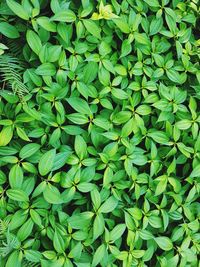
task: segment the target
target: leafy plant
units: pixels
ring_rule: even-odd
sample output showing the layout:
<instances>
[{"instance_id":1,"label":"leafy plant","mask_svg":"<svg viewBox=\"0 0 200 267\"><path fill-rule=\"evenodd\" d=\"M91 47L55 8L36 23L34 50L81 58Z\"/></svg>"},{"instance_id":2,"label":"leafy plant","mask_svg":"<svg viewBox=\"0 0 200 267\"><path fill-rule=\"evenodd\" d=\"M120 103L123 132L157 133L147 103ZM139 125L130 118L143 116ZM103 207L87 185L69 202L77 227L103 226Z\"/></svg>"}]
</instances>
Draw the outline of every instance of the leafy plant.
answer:
<instances>
[{"instance_id":1,"label":"leafy plant","mask_svg":"<svg viewBox=\"0 0 200 267\"><path fill-rule=\"evenodd\" d=\"M200 116L199 104L200 96L200 61L199 0L173 0L107 0L76 0L72 1L58 0L3 0L0 4L0 82L1 86L0 95L0 266L5 267L41 266L46 267L119 267L144 267L148 266L163 267L173 266L188 267L197 267L200 248L199 224L200 160L200 136L199 132Z\"/></svg>"}]
</instances>

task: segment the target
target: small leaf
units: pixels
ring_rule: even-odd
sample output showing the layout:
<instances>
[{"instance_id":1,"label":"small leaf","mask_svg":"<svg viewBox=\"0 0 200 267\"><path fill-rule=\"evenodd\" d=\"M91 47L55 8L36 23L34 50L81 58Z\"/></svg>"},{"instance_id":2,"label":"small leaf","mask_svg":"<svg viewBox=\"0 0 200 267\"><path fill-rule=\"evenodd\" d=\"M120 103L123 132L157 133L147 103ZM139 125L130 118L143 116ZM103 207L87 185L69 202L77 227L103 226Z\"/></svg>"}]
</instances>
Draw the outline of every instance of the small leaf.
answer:
<instances>
[{"instance_id":1,"label":"small leaf","mask_svg":"<svg viewBox=\"0 0 200 267\"><path fill-rule=\"evenodd\" d=\"M94 267L98 265L101 261L103 258L105 254L106 249L104 244L101 244L97 249L94 254L93 260L92 262L92 266L94 266Z\"/></svg>"},{"instance_id":2,"label":"small leaf","mask_svg":"<svg viewBox=\"0 0 200 267\"><path fill-rule=\"evenodd\" d=\"M167 237L156 237L155 240L158 245L161 249L165 251L169 251L173 249L173 244L171 240Z\"/></svg>"},{"instance_id":3,"label":"small leaf","mask_svg":"<svg viewBox=\"0 0 200 267\"><path fill-rule=\"evenodd\" d=\"M99 209L99 212L103 213L107 213L111 212L117 207L118 203L117 199L114 197L112 196L110 197L103 203Z\"/></svg>"},{"instance_id":4,"label":"small leaf","mask_svg":"<svg viewBox=\"0 0 200 267\"><path fill-rule=\"evenodd\" d=\"M93 240L95 240L104 232L105 226L104 218L102 214L101 213L97 214L97 215L94 220L93 227Z\"/></svg>"},{"instance_id":5,"label":"small leaf","mask_svg":"<svg viewBox=\"0 0 200 267\"><path fill-rule=\"evenodd\" d=\"M17 233L17 236L20 241L24 241L25 239L31 235L34 224L31 218L29 218L21 227Z\"/></svg>"},{"instance_id":6,"label":"small leaf","mask_svg":"<svg viewBox=\"0 0 200 267\"><path fill-rule=\"evenodd\" d=\"M27 37L27 41L31 49L38 55L39 55L39 53L42 47L42 44L40 39L37 34L33 31L32 30L28 30L27 32L26 39Z\"/></svg>"},{"instance_id":7,"label":"small leaf","mask_svg":"<svg viewBox=\"0 0 200 267\"><path fill-rule=\"evenodd\" d=\"M66 22L71 23L69 22L74 22L76 20L76 16L74 12L71 10L62 10L58 12L56 12L56 13L52 18L51 16L51 20L55 21Z\"/></svg>"},{"instance_id":8,"label":"small leaf","mask_svg":"<svg viewBox=\"0 0 200 267\"><path fill-rule=\"evenodd\" d=\"M124 224L120 224L116 225L110 233L110 241L114 242L120 238L123 234L126 228L126 225Z\"/></svg>"},{"instance_id":9,"label":"small leaf","mask_svg":"<svg viewBox=\"0 0 200 267\"><path fill-rule=\"evenodd\" d=\"M154 131L156 132L148 133L149 138L150 137L156 142L160 144L164 144L168 143L169 139L169 138L165 132L158 131Z\"/></svg>"},{"instance_id":10,"label":"small leaf","mask_svg":"<svg viewBox=\"0 0 200 267\"><path fill-rule=\"evenodd\" d=\"M24 179L22 167L21 169L20 165L16 164L11 168L11 169L9 173L9 182L12 189L22 188L20 187L22 187L23 179Z\"/></svg>"},{"instance_id":11,"label":"small leaf","mask_svg":"<svg viewBox=\"0 0 200 267\"><path fill-rule=\"evenodd\" d=\"M43 16L38 18L37 19L37 23L43 28L48 31L52 32L56 32L56 23L55 23L51 21L50 20L48 17Z\"/></svg>"},{"instance_id":12,"label":"small leaf","mask_svg":"<svg viewBox=\"0 0 200 267\"><path fill-rule=\"evenodd\" d=\"M182 120L177 122L176 125L178 129L182 130L186 130L190 128L192 124L193 123L189 120L185 119Z\"/></svg>"},{"instance_id":13,"label":"small leaf","mask_svg":"<svg viewBox=\"0 0 200 267\"><path fill-rule=\"evenodd\" d=\"M70 105L74 109L78 112L82 113L80 114L84 114L91 115L92 114L89 106L86 101L80 98L76 97L71 97L67 99L67 100Z\"/></svg>"},{"instance_id":14,"label":"small leaf","mask_svg":"<svg viewBox=\"0 0 200 267\"><path fill-rule=\"evenodd\" d=\"M41 158L39 162L38 169L39 167L39 173L43 176L44 176L50 172L53 167L55 157L56 153L55 149L54 149L47 151Z\"/></svg>"},{"instance_id":15,"label":"small leaf","mask_svg":"<svg viewBox=\"0 0 200 267\"><path fill-rule=\"evenodd\" d=\"M25 131L25 130L20 127L16 127L17 133L18 136L23 140L27 141L31 141L27 135Z\"/></svg>"},{"instance_id":16,"label":"small leaf","mask_svg":"<svg viewBox=\"0 0 200 267\"><path fill-rule=\"evenodd\" d=\"M60 193L58 189L50 184L48 184L45 188L43 193L44 197L44 198L48 203L53 204L61 204L63 201Z\"/></svg>"},{"instance_id":17,"label":"small leaf","mask_svg":"<svg viewBox=\"0 0 200 267\"><path fill-rule=\"evenodd\" d=\"M190 177L195 178L195 177L199 177L200 175L200 165L199 164L195 167L194 168L192 172L191 171Z\"/></svg>"},{"instance_id":18,"label":"small leaf","mask_svg":"<svg viewBox=\"0 0 200 267\"><path fill-rule=\"evenodd\" d=\"M0 148L1 146L5 146L11 141L13 134L13 127L11 126L4 126L1 132L0 133Z\"/></svg>"},{"instance_id":19,"label":"small leaf","mask_svg":"<svg viewBox=\"0 0 200 267\"><path fill-rule=\"evenodd\" d=\"M40 145L35 143L31 143L33 144L28 144L23 147L20 151L19 154L20 158L24 159L29 157L33 155L40 149Z\"/></svg>"},{"instance_id":20,"label":"small leaf","mask_svg":"<svg viewBox=\"0 0 200 267\"><path fill-rule=\"evenodd\" d=\"M63 253L65 250L65 242L62 235L60 234L58 230L55 230L55 232L53 238L53 243L55 250L59 253Z\"/></svg>"},{"instance_id":21,"label":"small leaf","mask_svg":"<svg viewBox=\"0 0 200 267\"><path fill-rule=\"evenodd\" d=\"M128 23L120 18L116 18L118 19L113 19L113 21L120 30L124 33L128 34L130 31L130 29Z\"/></svg>"},{"instance_id":22,"label":"small leaf","mask_svg":"<svg viewBox=\"0 0 200 267\"><path fill-rule=\"evenodd\" d=\"M83 20L83 23L86 28L88 32L99 39L101 39L101 35L100 34L101 30L100 29L94 21L88 19L86 20L87 19Z\"/></svg>"},{"instance_id":23,"label":"small leaf","mask_svg":"<svg viewBox=\"0 0 200 267\"><path fill-rule=\"evenodd\" d=\"M54 64L50 63L44 63L38 67L35 71L35 72L37 75L48 76L54 76L56 73L56 69Z\"/></svg>"}]
</instances>

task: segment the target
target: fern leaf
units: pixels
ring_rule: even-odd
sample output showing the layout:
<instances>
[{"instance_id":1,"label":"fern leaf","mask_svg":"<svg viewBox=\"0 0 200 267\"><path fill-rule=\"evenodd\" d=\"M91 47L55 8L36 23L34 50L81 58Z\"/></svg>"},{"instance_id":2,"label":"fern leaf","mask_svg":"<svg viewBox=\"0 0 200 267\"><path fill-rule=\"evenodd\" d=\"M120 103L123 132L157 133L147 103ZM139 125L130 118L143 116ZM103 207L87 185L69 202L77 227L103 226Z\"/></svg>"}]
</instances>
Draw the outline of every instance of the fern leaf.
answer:
<instances>
[{"instance_id":1,"label":"fern leaf","mask_svg":"<svg viewBox=\"0 0 200 267\"><path fill-rule=\"evenodd\" d=\"M23 85L22 79L22 77L21 79L24 69L23 62L19 61L20 60L10 55L6 55L4 54L0 56L0 73L2 77L3 82L5 82L13 91L15 93L19 96L20 99L22 99L24 95L28 93L29 92L28 89L24 83Z\"/></svg>"}]
</instances>

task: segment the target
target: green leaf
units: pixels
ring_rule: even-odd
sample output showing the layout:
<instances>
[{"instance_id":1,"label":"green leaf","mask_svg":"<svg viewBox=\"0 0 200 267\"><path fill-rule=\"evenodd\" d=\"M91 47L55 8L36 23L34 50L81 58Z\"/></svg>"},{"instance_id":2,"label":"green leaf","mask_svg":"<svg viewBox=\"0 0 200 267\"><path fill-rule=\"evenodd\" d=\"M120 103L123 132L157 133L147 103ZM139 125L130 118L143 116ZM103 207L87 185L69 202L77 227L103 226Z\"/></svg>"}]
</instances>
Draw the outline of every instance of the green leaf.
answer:
<instances>
[{"instance_id":1,"label":"green leaf","mask_svg":"<svg viewBox=\"0 0 200 267\"><path fill-rule=\"evenodd\" d=\"M56 154L56 153L55 149L50 149L52 150L47 151L41 158L39 162L38 169L39 169L39 173L43 176L44 176L50 172L53 167L54 161Z\"/></svg>"},{"instance_id":2,"label":"green leaf","mask_svg":"<svg viewBox=\"0 0 200 267\"><path fill-rule=\"evenodd\" d=\"M11 126L4 126L1 132L0 133L0 147L2 146L6 146L11 140L13 136L13 127Z\"/></svg>"},{"instance_id":3,"label":"green leaf","mask_svg":"<svg viewBox=\"0 0 200 267\"><path fill-rule=\"evenodd\" d=\"M161 30L163 26L163 21L162 17L158 18L154 18L151 23L150 26L150 35L153 35L157 34L160 30L161 32Z\"/></svg>"},{"instance_id":4,"label":"green leaf","mask_svg":"<svg viewBox=\"0 0 200 267\"><path fill-rule=\"evenodd\" d=\"M71 10L62 10L58 12L56 12L56 13L52 18L51 16L51 20L55 21L66 22L71 23L69 22L74 22L76 20L76 16L74 12Z\"/></svg>"},{"instance_id":5,"label":"green leaf","mask_svg":"<svg viewBox=\"0 0 200 267\"><path fill-rule=\"evenodd\" d=\"M101 244L97 249L94 254L94 256L92 262L92 266L97 266L102 260L105 254L106 250L106 248L104 244Z\"/></svg>"},{"instance_id":6,"label":"green leaf","mask_svg":"<svg viewBox=\"0 0 200 267\"><path fill-rule=\"evenodd\" d=\"M94 206L94 207L96 210L100 207L101 203L101 197L97 189L95 189L91 191L91 196L92 202Z\"/></svg>"},{"instance_id":7,"label":"green leaf","mask_svg":"<svg viewBox=\"0 0 200 267\"><path fill-rule=\"evenodd\" d=\"M121 237L122 237L123 234L126 228L126 225L124 224L119 224L117 225L116 225L110 233L110 240L111 242L115 242L117 240Z\"/></svg>"},{"instance_id":8,"label":"green leaf","mask_svg":"<svg viewBox=\"0 0 200 267\"><path fill-rule=\"evenodd\" d=\"M68 219L68 222L73 229L83 229L83 228L88 226L91 222L91 220L94 214L93 212L84 212L80 213L74 214Z\"/></svg>"},{"instance_id":9,"label":"green leaf","mask_svg":"<svg viewBox=\"0 0 200 267\"><path fill-rule=\"evenodd\" d=\"M103 215L100 213L99 215L98 213L94 220L93 227L93 240L95 240L100 236L103 234L105 228L105 224Z\"/></svg>"},{"instance_id":10,"label":"green leaf","mask_svg":"<svg viewBox=\"0 0 200 267\"><path fill-rule=\"evenodd\" d=\"M163 193L166 189L167 184L168 180L166 175L163 175L155 179L159 181L159 182L156 187L155 194L155 196L157 196Z\"/></svg>"},{"instance_id":11,"label":"green leaf","mask_svg":"<svg viewBox=\"0 0 200 267\"><path fill-rule=\"evenodd\" d=\"M135 207L136 208L129 208L128 211L135 220L141 220L142 218L142 212L139 208Z\"/></svg>"},{"instance_id":12,"label":"green leaf","mask_svg":"<svg viewBox=\"0 0 200 267\"><path fill-rule=\"evenodd\" d=\"M28 30L26 36L27 41L31 49L32 49L38 56L41 50L42 46L42 45L41 41L37 34L33 31L32 30Z\"/></svg>"},{"instance_id":13,"label":"green leaf","mask_svg":"<svg viewBox=\"0 0 200 267\"><path fill-rule=\"evenodd\" d=\"M198 166L195 166L190 175L190 177L194 178L195 177L199 177L200 173L200 165L196 165Z\"/></svg>"},{"instance_id":14,"label":"green leaf","mask_svg":"<svg viewBox=\"0 0 200 267\"><path fill-rule=\"evenodd\" d=\"M22 5L21 5L15 1L13 0L6 0L6 2L8 6L13 12L14 13L19 17L25 20L29 20L29 14L28 16L27 12Z\"/></svg>"},{"instance_id":15,"label":"green leaf","mask_svg":"<svg viewBox=\"0 0 200 267\"><path fill-rule=\"evenodd\" d=\"M36 143L31 143L33 144L29 144L25 145L20 151L19 154L20 158L24 159L29 157L33 155L40 149L40 145Z\"/></svg>"},{"instance_id":16,"label":"green leaf","mask_svg":"<svg viewBox=\"0 0 200 267\"><path fill-rule=\"evenodd\" d=\"M42 221L40 216L38 212L37 212L33 209L31 209L30 212L31 219L32 219L34 223L40 226L42 226Z\"/></svg>"},{"instance_id":17,"label":"green leaf","mask_svg":"<svg viewBox=\"0 0 200 267\"><path fill-rule=\"evenodd\" d=\"M165 144L169 142L169 138L165 132L158 131L154 131L156 132L148 133L149 138L150 137L156 142L160 144Z\"/></svg>"},{"instance_id":18,"label":"green leaf","mask_svg":"<svg viewBox=\"0 0 200 267\"><path fill-rule=\"evenodd\" d=\"M56 32L56 24L54 22L50 21L51 20L47 17L44 16L37 18L37 23L43 28L48 31L52 32Z\"/></svg>"},{"instance_id":19,"label":"green leaf","mask_svg":"<svg viewBox=\"0 0 200 267\"><path fill-rule=\"evenodd\" d=\"M0 33L1 33L7 37L13 39L18 38L20 36L18 30L12 25L6 22L0 22Z\"/></svg>"},{"instance_id":20,"label":"green leaf","mask_svg":"<svg viewBox=\"0 0 200 267\"><path fill-rule=\"evenodd\" d=\"M54 64L50 63L44 63L38 67L35 71L35 72L37 75L48 76L54 76L56 73L56 68Z\"/></svg>"},{"instance_id":21,"label":"green leaf","mask_svg":"<svg viewBox=\"0 0 200 267\"><path fill-rule=\"evenodd\" d=\"M21 227L17 233L17 236L20 241L24 241L26 239L31 235L34 223L33 222L31 218L29 218Z\"/></svg>"},{"instance_id":22,"label":"green leaf","mask_svg":"<svg viewBox=\"0 0 200 267\"><path fill-rule=\"evenodd\" d=\"M78 113L74 113L67 115L67 118L74 123L80 125L88 123L89 121L88 117L86 115Z\"/></svg>"},{"instance_id":23,"label":"green leaf","mask_svg":"<svg viewBox=\"0 0 200 267\"><path fill-rule=\"evenodd\" d=\"M131 117L131 112L127 111L121 111L119 112L114 116L113 121L115 124L121 124L127 122Z\"/></svg>"},{"instance_id":24,"label":"green leaf","mask_svg":"<svg viewBox=\"0 0 200 267\"><path fill-rule=\"evenodd\" d=\"M41 253L39 251L33 250L29 249L31 250L25 250L24 253L26 259L31 262L38 263L39 263L42 257Z\"/></svg>"},{"instance_id":25,"label":"green leaf","mask_svg":"<svg viewBox=\"0 0 200 267\"><path fill-rule=\"evenodd\" d=\"M20 252L17 250L14 251L10 254L6 263L5 267L13 267L13 266L17 267L21 267L22 257L21 255L20 257Z\"/></svg>"},{"instance_id":26,"label":"green leaf","mask_svg":"<svg viewBox=\"0 0 200 267\"><path fill-rule=\"evenodd\" d=\"M149 40L146 34L142 34L135 32L134 34L135 40L139 43L144 45L148 45L149 44Z\"/></svg>"},{"instance_id":27,"label":"green leaf","mask_svg":"<svg viewBox=\"0 0 200 267\"><path fill-rule=\"evenodd\" d=\"M144 256L145 252L145 250L133 250L132 253L133 257L137 259L140 258L142 258Z\"/></svg>"},{"instance_id":28,"label":"green leaf","mask_svg":"<svg viewBox=\"0 0 200 267\"><path fill-rule=\"evenodd\" d=\"M128 98L128 94L124 91L120 89L117 89L113 88L112 91L111 90L113 96L119 99L123 99L121 100L126 99Z\"/></svg>"},{"instance_id":29,"label":"green leaf","mask_svg":"<svg viewBox=\"0 0 200 267\"><path fill-rule=\"evenodd\" d=\"M60 193L58 189L50 184L48 184L45 188L43 192L44 198L48 203L53 204L61 204L63 201Z\"/></svg>"},{"instance_id":30,"label":"green leaf","mask_svg":"<svg viewBox=\"0 0 200 267\"><path fill-rule=\"evenodd\" d=\"M84 114L91 115L92 113L89 106L86 101L80 98L76 97L71 97L67 99L67 100L71 107L82 114Z\"/></svg>"},{"instance_id":31,"label":"green leaf","mask_svg":"<svg viewBox=\"0 0 200 267\"><path fill-rule=\"evenodd\" d=\"M131 53L132 49L131 42L130 44L129 39L128 41L127 39L123 41L121 51L121 56L119 57L123 57L126 56Z\"/></svg>"},{"instance_id":32,"label":"green leaf","mask_svg":"<svg viewBox=\"0 0 200 267\"><path fill-rule=\"evenodd\" d=\"M104 213L109 213L113 211L117 206L118 204L118 200L114 197L112 196L110 197L103 203L99 209L99 212Z\"/></svg>"},{"instance_id":33,"label":"green leaf","mask_svg":"<svg viewBox=\"0 0 200 267\"><path fill-rule=\"evenodd\" d=\"M79 183L77 187L80 192L82 192L86 193L92 191L94 188L94 184L85 182L81 183Z\"/></svg>"},{"instance_id":34,"label":"green leaf","mask_svg":"<svg viewBox=\"0 0 200 267\"><path fill-rule=\"evenodd\" d=\"M169 70L167 70L166 73L168 77L171 81L179 84L183 84L185 81L186 80L185 77L188 78L183 74L185 73L181 74L185 76L181 76L176 70L172 69Z\"/></svg>"},{"instance_id":35,"label":"green leaf","mask_svg":"<svg viewBox=\"0 0 200 267\"><path fill-rule=\"evenodd\" d=\"M65 246L66 248L65 242L62 235L61 235L57 229L56 228L53 238L53 243L55 250L59 253L63 253L65 250Z\"/></svg>"},{"instance_id":36,"label":"green leaf","mask_svg":"<svg viewBox=\"0 0 200 267\"><path fill-rule=\"evenodd\" d=\"M10 169L9 176L9 183L11 187L11 188L16 189L16 188L20 188L22 187L23 179L24 179L22 167L21 169L20 165L17 164L15 165Z\"/></svg>"},{"instance_id":37,"label":"green leaf","mask_svg":"<svg viewBox=\"0 0 200 267\"><path fill-rule=\"evenodd\" d=\"M116 25L121 31L122 32L127 34L131 31L130 30L128 23L120 18L116 19L113 19L113 21Z\"/></svg>"},{"instance_id":38,"label":"green leaf","mask_svg":"<svg viewBox=\"0 0 200 267\"><path fill-rule=\"evenodd\" d=\"M23 201L21 202L28 201L29 201L28 194L27 196L26 192L20 189L8 189L6 192L6 193L10 199L17 201Z\"/></svg>"},{"instance_id":39,"label":"green leaf","mask_svg":"<svg viewBox=\"0 0 200 267\"><path fill-rule=\"evenodd\" d=\"M78 156L81 160L86 157L87 153L87 145L84 139L79 135L77 137L76 135L75 142L75 151Z\"/></svg>"},{"instance_id":40,"label":"green leaf","mask_svg":"<svg viewBox=\"0 0 200 267\"><path fill-rule=\"evenodd\" d=\"M88 20L84 19L86 20L83 20L83 23L86 28L88 32L99 39L101 39L101 35L100 34L101 30L94 21L90 20L86 19Z\"/></svg>"},{"instance_id":41,"label":"green leaf","mask_svg":"<svg viewBox=\"0 0 200 267\"><path fill-rule=\"evenodd\" d=\"M148 115L151 113L151 107L147 105L140 105L136 110L136 111L138 114L143 116Z\"/></svg>"},{"instance_id":42,"label":"green leaf","mask_svg":"<svg viewBox=\"0 0 200 267\"><path fill-rule=\"evenodd\" d=\"M159 7L160 5L158 0L144 0L149 6L154 7Z\"/></svg>"},{"instance_id":43,"label":"green leaf","mask_svg":"<svg viewBox=\"0 0 200 267\"><path fill-rule=\"evenodd\" d=\"M185 119L182 120L177 122L176 125L178 129L182 130L186 130L190 128L192 124L193 123L189 120Z\"/></svg>"},{"instance_id":44,"label":"green leaf","mask_svg":"<svg viewBox=\"0 0 200 267\"><path fill-rule=\"evenodd\" d=\"M17 134L22 140L27 141L31 141L27 135L25 131L25 130L20 127L16 127L17 133Z\"/></svg>"},{"instance_id":45,"label":"green leaf","mask_svg":"<svg viewBox=\"0 0 200 267\"><path fill-rule=\"evenodd\" d=\"M167 237L156 237L155 240L158 245L161 249L165 251L169 251L173 249L173 244L171 240Z\"/></svg>"}]
</instances>

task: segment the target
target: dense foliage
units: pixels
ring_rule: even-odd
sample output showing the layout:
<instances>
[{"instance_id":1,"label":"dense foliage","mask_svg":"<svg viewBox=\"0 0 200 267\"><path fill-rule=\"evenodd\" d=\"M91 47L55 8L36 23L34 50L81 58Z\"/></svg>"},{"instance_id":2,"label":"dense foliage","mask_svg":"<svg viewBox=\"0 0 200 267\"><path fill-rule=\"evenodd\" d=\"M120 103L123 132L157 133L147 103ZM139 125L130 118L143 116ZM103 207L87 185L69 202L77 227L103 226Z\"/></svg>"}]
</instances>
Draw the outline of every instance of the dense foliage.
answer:
<instances>
[{"instance_id":1,"label":"dense foliage","mask_svg":"<svg viewBox=\"0 0 200 267\"><path fill-rule=\"evenodd\" d=\"M2 0L0 4L0 178L0 267L13 267L37 266L48 267L120 267L147 266L154 267L197 267L200 248L199 220L200 208L198 201L200 189L200 83L200 31L198 27L200 6L198 0L54 0Z\"/></svg>"}]
</instances>

